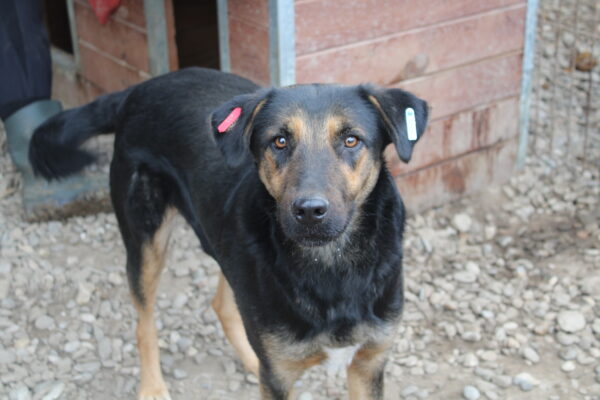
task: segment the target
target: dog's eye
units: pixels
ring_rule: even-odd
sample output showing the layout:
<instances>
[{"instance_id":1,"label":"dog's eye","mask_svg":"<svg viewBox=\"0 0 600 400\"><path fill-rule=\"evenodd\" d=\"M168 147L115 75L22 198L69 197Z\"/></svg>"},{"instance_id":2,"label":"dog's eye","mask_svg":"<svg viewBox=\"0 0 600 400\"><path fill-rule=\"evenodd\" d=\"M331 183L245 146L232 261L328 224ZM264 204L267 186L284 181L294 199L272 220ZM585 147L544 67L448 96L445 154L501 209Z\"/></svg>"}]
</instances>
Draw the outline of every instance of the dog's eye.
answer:
<instances>
[{"instance_id":1,"label":"dog's eye","mask_svg":"<svg viewBox=\"0 0 600 400\"><path fill-rule=\"evenodd\" d=\"M285 149L287 146L287 141L285 137L281 136L276 136L278 137L275 137L273 142L276 148L279 149Z\"/></svg>"},{"instance_id":2,"label":"dog's eye","mask_svg":"<svg viewBox=\"0 0 600 400\"><path fill-rule=\"evenodd\" d=\"M349 135L351 136L347 136L344 140L344 143L347 148L353 148L358 145L358 144L360 140L355 136Z\"/></svg>"}]
</instances>

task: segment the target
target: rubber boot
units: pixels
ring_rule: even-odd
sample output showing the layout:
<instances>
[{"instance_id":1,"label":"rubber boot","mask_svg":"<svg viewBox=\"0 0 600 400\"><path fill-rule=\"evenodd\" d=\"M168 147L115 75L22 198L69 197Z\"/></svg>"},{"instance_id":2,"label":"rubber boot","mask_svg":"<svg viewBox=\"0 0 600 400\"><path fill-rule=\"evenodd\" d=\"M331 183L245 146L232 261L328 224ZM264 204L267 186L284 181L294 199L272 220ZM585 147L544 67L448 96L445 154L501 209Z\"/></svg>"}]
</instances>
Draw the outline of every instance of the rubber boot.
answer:
<instances>
[{"instance_id":1,"label":"rubber boot","mask_svg":"<svg viewBox=\"0 0 600 400\"><path fill-rule=\"evenodd\" d=\"M24 215L27 221L37 221L53 219L60 219L76 215L82 215L110 210L110 205L108 190L108 176L101 174L82 173L61 180L48 182L42 178L35 177L28 158L29 145L32 134L39 125L62 110L61 104L53 100L44 100L34 102L20 109L8 117L4 122L9 153L14 163L22 176L22 188Z\"/></svg>"}]
</instances>

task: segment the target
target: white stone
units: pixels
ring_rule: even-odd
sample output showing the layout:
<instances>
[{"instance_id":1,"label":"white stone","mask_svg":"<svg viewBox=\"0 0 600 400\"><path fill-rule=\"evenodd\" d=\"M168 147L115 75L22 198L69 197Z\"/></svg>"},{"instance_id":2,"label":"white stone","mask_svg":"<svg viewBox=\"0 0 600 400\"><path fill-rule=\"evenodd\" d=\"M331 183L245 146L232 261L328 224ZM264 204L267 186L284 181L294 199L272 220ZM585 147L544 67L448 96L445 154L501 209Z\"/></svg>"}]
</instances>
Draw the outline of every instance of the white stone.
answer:
<instances>
[{"instance_id":1,"label":"white stone","mask_svg":"<svg viewBox=\"0 0 600 400\"><path fill-rule=\"evenodd\" d=\"M572 333L580 331L584 329L586 324L585 318L581 312L575 311L570 311L562 311L558 314L557 319L558 324L561 329L566 332Z\"/></svg>"},{"instance_id":2,"label":"white stone","mask_svg":"<svg viewBox=\"0 0 600 400\"><path fill-rule=\"evenodd\" d=\"M475 387L470 385L468 385L464 387L463 392L463 397L468 400L476 400L480 398L480 394L479 390Z\"/></svg>"},{"instance_id":3,"label":"white stone","mask_svg":"<svg viewBox=\"0 0 600 400\"><path fill-rule=\"evenodd\" d=\"M469 232L471 228L472 224L472 220L470 216L466 214L462 213L458 214L456 214L452 219L452 223L453 227L457 229L459 232L464 233Z\"/></svg>"}]
</instances>

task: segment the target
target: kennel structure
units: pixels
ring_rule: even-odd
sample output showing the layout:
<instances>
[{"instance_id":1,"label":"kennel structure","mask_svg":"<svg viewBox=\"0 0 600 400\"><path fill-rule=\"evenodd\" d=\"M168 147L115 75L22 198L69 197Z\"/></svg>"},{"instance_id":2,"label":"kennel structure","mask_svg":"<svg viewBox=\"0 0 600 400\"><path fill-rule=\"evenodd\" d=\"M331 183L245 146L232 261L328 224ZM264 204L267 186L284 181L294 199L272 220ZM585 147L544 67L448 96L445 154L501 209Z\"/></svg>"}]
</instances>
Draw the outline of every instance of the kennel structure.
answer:
<instances>
[{"instance_id":1,"label":"kennel structure","mask_svg":"<svg viewBox=\"0 0 600 400\"><path fill-rule=\"evenodd\" d=\"M49 30L54 46L54 95L69 105L78 105L106 92L119 90L161 73L192 65L223 69L245 76L263 85L284 85L315 82L354 84L369 82L388 87L399 87L413 92L430 102L431 109L429 131L417 145L410 164L402 164L390 148L387 153L390 169L409 208L417 210L441 204L508 178L514 170L518 145L519 105L527 0L464 0L460 1L424 0L417 6L410 0L205 0L125 0L104 26L98 22L87 0L66 0L64 12L67 16L68 28Z\"/></svg>"}]
</instances>

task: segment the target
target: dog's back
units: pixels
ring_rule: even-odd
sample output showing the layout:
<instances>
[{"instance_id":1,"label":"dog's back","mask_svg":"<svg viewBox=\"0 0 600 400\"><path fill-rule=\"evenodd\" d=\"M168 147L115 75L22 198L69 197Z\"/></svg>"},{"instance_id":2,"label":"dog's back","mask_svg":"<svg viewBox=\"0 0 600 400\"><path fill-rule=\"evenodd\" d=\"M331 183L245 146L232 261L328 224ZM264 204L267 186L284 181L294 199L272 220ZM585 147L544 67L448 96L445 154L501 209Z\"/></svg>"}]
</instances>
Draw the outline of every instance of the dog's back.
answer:
<instances>
[{"instance_id":1,"label":"dog's back","mask_svg":"<svg viewBox=\"0 0 600 400\"><path fill-rule=\"evenodd\" d=\"M256 90L258 86L244 78L214 70L201 68L189 68L161 76L116 93L107 94L88 104L59 113L37 128L31 140L29 157L35 173L47 179L58 179L77 172L95 160L94 155L78 148L87 139L100 134L126 132L127 137L119 137L116 141L117 151L120 141L126 141L129 146L138 146L151 150L158 150L162 154L174 152L183 165L189 166L191 154L197 155L204 148L215 146L210 138L208 120L211 112L220 105L234 96ZM207 153L213 153L212 148Z\"/></svg>"}]
</instances>

